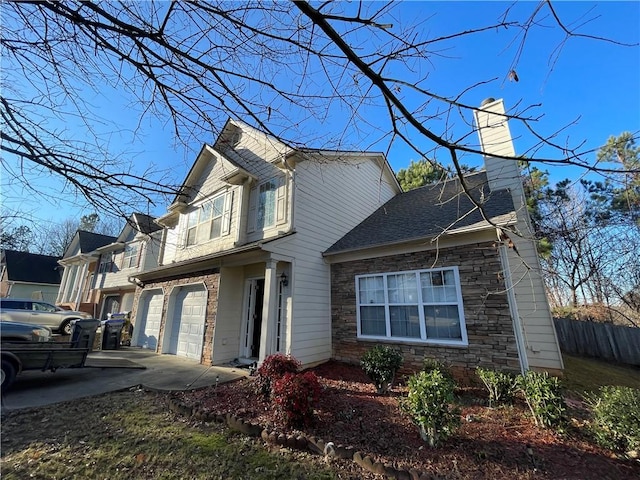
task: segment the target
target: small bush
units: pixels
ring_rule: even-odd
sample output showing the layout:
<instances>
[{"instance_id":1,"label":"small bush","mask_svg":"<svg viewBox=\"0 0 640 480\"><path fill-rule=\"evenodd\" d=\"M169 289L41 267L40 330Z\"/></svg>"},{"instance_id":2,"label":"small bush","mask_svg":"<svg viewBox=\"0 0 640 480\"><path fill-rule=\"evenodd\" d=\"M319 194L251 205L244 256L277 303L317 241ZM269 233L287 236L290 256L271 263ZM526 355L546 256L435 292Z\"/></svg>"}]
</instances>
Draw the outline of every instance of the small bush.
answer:
<instances>
[{"instance_id":1,"label":"small bush","mask_svg":"<svg viewBox=\"0 0 640 480\"><path fill-rule=\"evenodd\" d=\"M403 358L399 350L389 346L377 345L366 352L361 359L361 366L366 375L370 378L375 385L378 393L384 393L388 391L392 384L396 373L403 362Z\"/></svg>"},{"instance_id":2,"label":"small bush","mask_svg":"<svg viewBox=\"0 0 640 480\"><path fill-rule=\"evenodd\" d=\"M271 396L273 384L287 373L297 373L301 365L300 362L290 355L277 354L266 357L261 366L257 369L254 381L257 393L267 398Z\"/></svg>"},{"instance_id":3,"label":"small bush","mask_svg":"<svg viewBox=\"0 0 640 480\"><path fill-rule=\"evenodd\" d=\"M313 406L318 400L320 394L321 388L320 384L316 376L313 372L306 372L302 373L285 373L283 377L275 381L272 394L274 402L288 425L295 427L305 426L311 423L313 416Z\"/></svg>"},{"instance_id":4,"label":"small bush","mask_svg":"<svg viewBox=\"0 0 640 480\"><path fill-rule=\"evenodd\" d=\"M429 372L433 370L437 370L441 372L444 376L451 380L455 383L455 379L453 374L448 364L442 361L436 359L430 358L424 358L422 370L426 372Z\"/></svg>"},{"instance_id":5,"label":"small bush","mask_svg":"<svg viewBox=\"0 0 640 480\"><path fill-rule=\"evenodd\" d=\"M593 423L592 430L598 443L610 449L622 452L640 451L640 390L628 387L614 386L602 386L598 395L593 395L587 399L593 414Z\"/></svg>"},{"instance_id":6,"label":"small bush","mask_svg":"<svg viewBox=\"0 0 640 480\"><path fill-rule=\"evenodd\" d=\"M532 371L528 371L523 375L518 376L518 385L533 416L536 425L545 427L556 428L560 427L564 421L564 415L565 407L561 389L560 381L555 377L549 376L547 372L540 373Z\"/></svg>"},{"instance_id":7,"label":"small bush","mask_svg":"<svg viewBox=\"0 0 640 480\"><path fill-rule=\"evenodd\" d=\"M517 390L517 377L511 374L477 367L476 369L476 373L481 380L483 382L489 393L489 406L491 406L495 403L508 403L512 402Z\"/></svg>"},{"instance_id":8,"label":"small bush","mask_svg":"<svg viewBox=\"0 0 640 480\"><path fill-rule=\"evenodd\" d=\"M408 381L408 396L402 404L403 410L409 414L420 430L421 437L432 447L436 446L454 432L460 421L458 408L453 406L455 383L439 370L435 369L428 372L423 371L411 376Z\"/></svg>"}]
</instances>

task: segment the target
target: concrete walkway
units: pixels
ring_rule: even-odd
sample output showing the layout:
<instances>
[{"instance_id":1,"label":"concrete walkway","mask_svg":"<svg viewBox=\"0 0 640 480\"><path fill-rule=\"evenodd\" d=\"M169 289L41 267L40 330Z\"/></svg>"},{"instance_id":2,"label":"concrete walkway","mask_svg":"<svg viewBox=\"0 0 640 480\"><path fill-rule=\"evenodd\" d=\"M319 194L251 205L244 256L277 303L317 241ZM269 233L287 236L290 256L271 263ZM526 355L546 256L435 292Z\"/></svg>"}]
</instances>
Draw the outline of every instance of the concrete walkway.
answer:
<instances>
[{"instance_id":1,"label":"concrete walkway","mask_svg":"<svg viewBox=\"0 0 640 480\"><path fill-rule=\"evenodd\" d=\"M69 369L60 369L55 372L30 371L19 374L10 390L2 395L2 411L50 405L137 386L141 386L146 389L165 391L175 391L195 389L226 382L248 376L246 369L219 366L211 367L201 365L195 361L172 355L160 355L143 349L132 347L124 347L118 350L100 351L89 353L85 368Z\"/></svg>"}]
</instances>

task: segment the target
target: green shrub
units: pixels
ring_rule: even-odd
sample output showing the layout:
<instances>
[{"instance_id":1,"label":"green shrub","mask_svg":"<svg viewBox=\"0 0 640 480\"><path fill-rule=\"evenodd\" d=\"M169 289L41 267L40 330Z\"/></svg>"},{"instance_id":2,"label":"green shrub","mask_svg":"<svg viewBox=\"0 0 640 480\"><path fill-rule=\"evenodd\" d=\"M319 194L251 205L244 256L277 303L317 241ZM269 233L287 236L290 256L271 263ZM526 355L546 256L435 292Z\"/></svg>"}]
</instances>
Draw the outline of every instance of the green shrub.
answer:
<instances>
[{"instance_id":1,"label":"green shrub","mask_svg":"<svg viewBox=\"0 0 640 480\"><path fill-rule=\"evenodd\" d=\"M597 442L608 448L621 452L636 451L640 450L640 390L628 387L614 386L602 386L598 395L592 395L588 399L593 415L593 424L592 429Z\"/></svg>"},{"instance_id":2,"label":"green shrub","mask_svg":"<svg viewBox=\"0 0 640 480\"><path fill-rule=\"evenodd\" d=\"M518 376L518 385L533 416L536 425L545 427L558 428L563 424L565 407L561 389L560 381L555 377L549 376L547 372L540 373L532 371L528 371L523 375Z\"/></svg>"},{"instance_id":3,"label":"green shrub","mask_svg":"<svg viewBox=\"0 0 640 480\"><path fill-rule=\"evenodd\" d=\"M365 352L361 360L361 366L366 375L370 378L376 387L378 393L384 393L388 391L392 384L396 373L403 362L403 358L399 350L389 346L378 345Z\"/></svg>"},{"instance_id":4,"label":"green shrub","mask_svg":"<svg viewBox=\"0 0 640 480\"><path fill-rule=\"evenodd\" d=\"M296 373L301 366L300 362L290 355L277 354L266 357L260 367L257 369L254 381L256 392L266 398L270 398L272 391L272 386L277 380L281 378L287 373Z\"/></svg>"},{"instance_id":5,"label":"green shrub","mask_svg":"<svg viewBox=\"0 0 640 480\"><path fill-rule=\"evenodd\" d=\"M423 371L411 376L408 381L408 396L402 403L402 409L411 416L414 423L418 426L422 439L428 442L431 447L435 447L454 432L460 422L459 409L453 405L455 399L454 395L455 383L442 372L436 369L427 372Z\"/></svg>"},{"instance_id":6,"label":"green shrub","mask_svg":"<svg viewBox=\"0 0 640 480\"><path fill-rule=\"evenodd\" d=\"M487 389L489 393L489 406L491 406L495 403L508 403L512 402L517 390L517 377L511 374L477 367L476 369L476 373Z\"/></svg>"},{"instance_id":7,"label":"green shrub","mask_svg":"<svg viewBox=\"0 0 640 480\"><path fill-rule=\"evenodd\" d=\"M445 376L451 380L455 383L454 377L449 365L443 361L431 358L424 358L422 370L426 372L430 372L434 370L438 370Z\"/></svg>"},{"instance_id":8,"label":"green shrub","mask_svg":"<svg viewBox=\"0 0 640 480\"><path fill-rule=\"evenodd\" d=\"M273 387L272 397L280 413L284 418L287 424L294 427L301 427L310 424L313 419L313 406L318 400L320 394L321 388L320 384L316 376L313 372L306 372L302 373L285 373L284 376L274 382Z\"/></svg>"}]
</instances>

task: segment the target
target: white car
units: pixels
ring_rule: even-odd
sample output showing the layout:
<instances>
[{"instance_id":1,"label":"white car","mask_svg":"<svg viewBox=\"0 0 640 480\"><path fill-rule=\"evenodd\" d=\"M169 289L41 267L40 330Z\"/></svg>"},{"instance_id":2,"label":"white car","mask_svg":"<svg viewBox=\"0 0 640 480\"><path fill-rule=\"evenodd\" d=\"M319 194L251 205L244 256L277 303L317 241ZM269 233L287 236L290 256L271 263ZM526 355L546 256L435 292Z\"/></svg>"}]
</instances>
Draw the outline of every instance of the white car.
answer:
<instances>
[{"instance_id":1,"label":"white car","mask_svg":"<svg viewBox=\"0 0 640 480\"><path fill-rule=\"evenodd\" d=\"M72 321L80 319L88 319L93 318L92 315L82 312L65 310L61 308L45 302L28 299L12 298L0 298L0 321L20 322L29 324L42 325L48 327L61 334L70 335L72 331Z\"/></svg>"},{"instance_id":2,"label":"white car","mask_svg":"<svg viewBox=\"0 0 640 480\"><path fill-rule=\"evenodd\" d=\"M24 323L20 322L0 321L0 338L2 342L21 342L25 341L32 342L49 342L52 338L52 333L50 328L43 326Z\"/></svg>"}]
</instances>

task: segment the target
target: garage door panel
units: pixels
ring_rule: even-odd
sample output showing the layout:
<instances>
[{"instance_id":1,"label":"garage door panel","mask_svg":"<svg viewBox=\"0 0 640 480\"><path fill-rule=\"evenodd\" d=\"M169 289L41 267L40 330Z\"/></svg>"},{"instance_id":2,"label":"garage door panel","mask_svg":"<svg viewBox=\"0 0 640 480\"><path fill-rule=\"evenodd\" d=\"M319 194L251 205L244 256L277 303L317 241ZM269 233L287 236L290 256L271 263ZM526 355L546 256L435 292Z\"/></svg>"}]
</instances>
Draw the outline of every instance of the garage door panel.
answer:
<instances>
[{"instance_id":1,"label":"garage door panel","mask_svg":"<svg viewBox=\"0 0 640 480\"><path fill-rule=\"evenodd\" d=\"M172 328L171 353L200 361L204 334L205 315L206 309L206 293L203 286L183 287L176 296L174 322L174 328Z\"/></svg>"},{"instance_id":2,"label":"garage door panel","mask_svg":"<svg viewBox=\"0 0 640 480\"><path fill-rule=\"evenodd\" d=\"M137 340L137 346L155 351L157 348L161 321L162 317L163 297L162 291L147 294L142 301L142 314L139 320L139 325L137 325L139 332Z\"/></svg>"}]
</instances>

